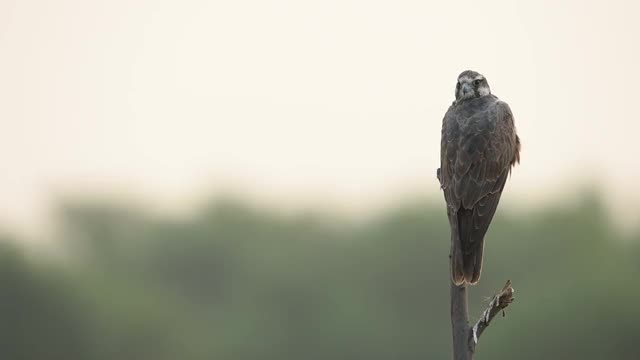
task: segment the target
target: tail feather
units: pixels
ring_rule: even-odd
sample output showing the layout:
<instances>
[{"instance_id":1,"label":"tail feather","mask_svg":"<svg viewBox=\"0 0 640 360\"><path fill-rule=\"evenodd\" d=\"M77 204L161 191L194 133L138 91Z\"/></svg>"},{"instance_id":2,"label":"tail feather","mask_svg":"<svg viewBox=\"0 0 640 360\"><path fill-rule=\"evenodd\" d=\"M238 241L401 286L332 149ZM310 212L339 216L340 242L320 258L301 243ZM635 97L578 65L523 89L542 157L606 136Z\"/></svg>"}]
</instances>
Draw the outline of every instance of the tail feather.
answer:
<instances>
[{"instance_id":1,"label":"tail feather","mask_svg":"<svg viewBox=\"0 0 640 360\"><path fill-rule=\"evenodd\" d=\"M451 272L451 279L454 284L458 286L465 284L464 267L462 247L460 242L460 238L458 232L458 224L457 217L453 214L450 218L451 232L451 250L450 254Z\"/></svg>"},{"instance_id":2,"label":"tail feather","mask_svg":"<svg viewBox=\"0 0 640 360\"><path fill-rule=\"evenodd\" d=\"M479 281L482 268L483 247L481 242L472 252L463 256L464 270L464 278L467 283L474 285ZM480 241L483 242L483 240Z\"/></svg>"},{"instance_id":3,"label":"tail feather","mask_svg":"<svg viewBox=\"0 0 640 360\"><path fill-rule=\"evenodd\" d=\"M455 285L459 286L465 284L464 263L462 253L460 246L455 245L455 243L452 243L451 260L451 275L452 281Z\"/></svg>"},{"instance_id":4,"label":"tail feather","mask_svg":"<svg viewBox=\"0 0 640 360\"><path fill-rule=\"evenodd\" d=\"M474 228L472 221L473 210L459 209L452 222L452 240L451 263L452 281L457 285L461 285L467 283L472 285L477 283L480 278L482 267L484 232Z\"/></svg>"}]
</instances>

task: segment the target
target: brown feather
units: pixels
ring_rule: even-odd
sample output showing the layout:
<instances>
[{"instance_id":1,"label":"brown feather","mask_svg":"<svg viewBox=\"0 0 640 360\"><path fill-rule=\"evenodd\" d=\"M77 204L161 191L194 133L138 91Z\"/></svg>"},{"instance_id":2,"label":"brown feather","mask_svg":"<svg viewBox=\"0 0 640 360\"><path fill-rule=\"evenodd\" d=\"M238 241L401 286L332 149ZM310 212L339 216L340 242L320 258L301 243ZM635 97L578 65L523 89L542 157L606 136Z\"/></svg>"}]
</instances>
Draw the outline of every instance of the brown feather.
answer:
<instances>
[{"instance_id":1,"label":"brown feather","mask_svg":"<svg viewBox=\"0 0 640 360\"><path fill-rule=\"evenodd\" d=\"M452 234L451 269L452 281L459 285L460 281L475 285L480 277L484 245L484 238L498 205L500 196L512 167L519 162L520 140L516 133L512 114L508 105L492 95L454 103L448 110L443 121L441 148L441 159L440 180L447 204Z\"/></svg>"}]
</instances>

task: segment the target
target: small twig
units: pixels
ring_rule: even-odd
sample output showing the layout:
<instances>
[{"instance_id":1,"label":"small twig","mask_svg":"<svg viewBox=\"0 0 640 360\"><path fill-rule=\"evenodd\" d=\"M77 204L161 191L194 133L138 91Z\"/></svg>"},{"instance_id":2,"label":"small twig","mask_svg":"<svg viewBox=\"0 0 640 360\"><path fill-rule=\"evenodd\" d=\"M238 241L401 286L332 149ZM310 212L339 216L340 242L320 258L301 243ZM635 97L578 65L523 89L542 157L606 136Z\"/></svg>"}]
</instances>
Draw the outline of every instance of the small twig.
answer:
<instances>
[{"instance_id":1,"label":"small twig","mask_svg":"<svg viewBox=\"0 0 640 360\"><path fill-rule=\"evenodd\" d=\"M514 299L513 294L514 290L511 286L511 281L508 279L502 290L497 293L492 299L480 318L471 329L470 333L469 346L472 352L474 351L480 337L483 332L490 324L490 323L495 316L502 311L504 317L504 309L512 303Z\"/></svg>"}]
</instances>

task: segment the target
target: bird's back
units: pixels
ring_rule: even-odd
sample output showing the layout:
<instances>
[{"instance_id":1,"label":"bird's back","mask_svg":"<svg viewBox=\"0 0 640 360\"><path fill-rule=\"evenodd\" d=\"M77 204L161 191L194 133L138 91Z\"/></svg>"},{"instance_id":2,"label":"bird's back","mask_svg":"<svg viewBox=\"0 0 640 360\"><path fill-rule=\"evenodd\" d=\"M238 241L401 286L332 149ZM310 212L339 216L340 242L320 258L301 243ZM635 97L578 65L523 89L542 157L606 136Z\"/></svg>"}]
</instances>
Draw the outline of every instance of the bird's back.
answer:
<instances>
[{"instance_id":1,"label":"bird's back","mask_svg":"<svg viewBox=\"0 0 640 360\"><path fill-rule=\"evenodd\" d=\"M442 132L440 181L445 194L452 233L452 274L454 282L458 284L466 282L473 283L478 281L481 269L484 236L495 212L511 166L518 159L519 142L515 132L512 115L508 105L492 95L488 95L452 104L444 117Z\"/></svg>"}]
</instances>

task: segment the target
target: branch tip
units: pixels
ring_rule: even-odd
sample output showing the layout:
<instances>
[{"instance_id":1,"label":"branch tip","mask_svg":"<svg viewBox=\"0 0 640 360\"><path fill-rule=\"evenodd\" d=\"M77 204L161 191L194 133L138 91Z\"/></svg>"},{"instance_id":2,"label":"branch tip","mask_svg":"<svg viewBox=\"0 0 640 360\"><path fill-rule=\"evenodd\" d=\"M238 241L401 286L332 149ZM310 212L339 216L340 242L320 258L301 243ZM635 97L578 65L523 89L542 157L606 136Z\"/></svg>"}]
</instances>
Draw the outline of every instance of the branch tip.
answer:
<instances>
[{"instance_id":1,"label":"branch tip","mask_svg":"<svg viewBox=\"0 0 640 360\"><path fill-rule=\"evenodd\" d=\"M508 279L504 286L490 301L487 309L485 309L480 318L471 329L469 345L471 350L473 351L478 342L478 340L483 332L497 314L502 313L505 317L505 308L509 306L514 300L513 294L514 292L511 281Z\"/></svg>"}]
</instances>

